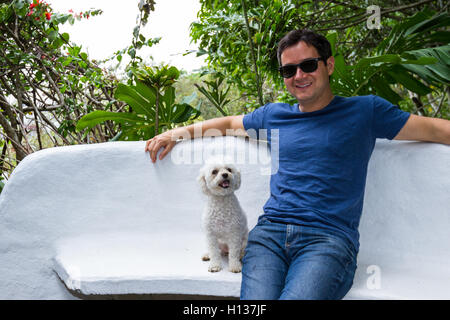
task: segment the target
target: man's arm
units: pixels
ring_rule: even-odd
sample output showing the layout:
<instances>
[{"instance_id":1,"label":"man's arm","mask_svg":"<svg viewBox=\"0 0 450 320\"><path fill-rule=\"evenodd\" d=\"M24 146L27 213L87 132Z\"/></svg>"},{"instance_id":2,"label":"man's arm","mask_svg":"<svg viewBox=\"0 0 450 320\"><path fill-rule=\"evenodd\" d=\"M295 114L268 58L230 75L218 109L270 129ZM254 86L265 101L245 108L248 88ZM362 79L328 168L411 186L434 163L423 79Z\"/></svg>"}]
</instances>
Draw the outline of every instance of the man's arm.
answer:
<instances>
[{"instance_id":1,"label":"man's arm","mask_svg":"<svg viewBox=\"0 0 450 320\"><path fill-rule=\"evenodd\" d=\"M397 140L412 140L433 142L445 144L450 145L450 121L442 119L419 116L411 114L409 118L406 123L394 139Z\"/></svg>"},{"instance_id":2,"label":"man's arm","mask_svg":"<svg viewBox=\"0 0 450 320\"><path fill-rule=\"evenodd\" d=\"M158 158L162 160L173 147L178 139L190 139L204 136L241 135L246 135L246 134L243 124L243 115L239 115L237 116L231 116L216 118L193 124L188 126L176 128L165 132L154 137L148 140L146 143L145 151L150 153L151 162L156 162L156 156L161 147L163 150Z\"/></svg>"}]
</instances>

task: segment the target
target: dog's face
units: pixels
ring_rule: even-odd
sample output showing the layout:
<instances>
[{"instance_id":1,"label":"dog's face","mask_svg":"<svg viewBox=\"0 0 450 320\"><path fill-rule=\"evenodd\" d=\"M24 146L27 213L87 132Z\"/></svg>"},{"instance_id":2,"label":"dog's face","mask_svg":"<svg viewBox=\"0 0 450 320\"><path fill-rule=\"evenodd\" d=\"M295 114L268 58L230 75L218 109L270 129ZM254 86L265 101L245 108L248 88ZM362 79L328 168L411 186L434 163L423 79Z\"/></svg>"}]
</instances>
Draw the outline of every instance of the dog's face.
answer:
<instances>
[{"instance_id":1,"label":"dog's face","mask_svg":"<svg viewBox=\"0 0 450 320\"><path fill-rule=\"evenodd\" d=\"M201 187L203 192L208 195L210 194L214 195L223 196L228 195L239 189L241 181L240 176L240 171L232 164L228 162L224 161L214 161L214 162L205 164L200 170L200 174L197 179Z\"/></svg>"}]
</instances>

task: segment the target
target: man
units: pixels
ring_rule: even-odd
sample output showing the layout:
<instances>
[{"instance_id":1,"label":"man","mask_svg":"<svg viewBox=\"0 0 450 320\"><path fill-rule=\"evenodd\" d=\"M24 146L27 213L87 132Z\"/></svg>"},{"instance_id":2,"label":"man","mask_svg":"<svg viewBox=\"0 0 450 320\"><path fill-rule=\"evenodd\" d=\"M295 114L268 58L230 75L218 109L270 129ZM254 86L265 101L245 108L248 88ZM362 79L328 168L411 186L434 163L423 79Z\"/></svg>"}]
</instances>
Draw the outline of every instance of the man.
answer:
<instances>
[{"instance_id":1,"label":"man","mask_svg":"<svg viewBox=\"0 0 450 320\"><path fill-rule=\"evenodd\" d=\"M158 150L163 149L159 157L163 158L173 147L180 136L208 135L215 129L214 135L225 135L230 128L239 135L250 129L267 129L269 143L271 129L277 129L279 136L279 160L277 173L271 176L270 186L271 194L258 221L257 225L250 233L243 261L241 299L342 299L351 287L356 267L356 257L359 246L358 226L361 215L368 162L377 138L426 141L450 144L450 121L416 116L402 111L385 100L376 96L367 96L346 98L332 95L329 79L335 67L329 42L322 36L308 30L295 30L287 34L280 42L278 48L280 71L288 91L299 100L294 106L280 103L271 103L259 108L250 114L218 118L166 132L147 141L145 150L150 152L151 159L155 163Z\"/></svg>"}]
</instances>

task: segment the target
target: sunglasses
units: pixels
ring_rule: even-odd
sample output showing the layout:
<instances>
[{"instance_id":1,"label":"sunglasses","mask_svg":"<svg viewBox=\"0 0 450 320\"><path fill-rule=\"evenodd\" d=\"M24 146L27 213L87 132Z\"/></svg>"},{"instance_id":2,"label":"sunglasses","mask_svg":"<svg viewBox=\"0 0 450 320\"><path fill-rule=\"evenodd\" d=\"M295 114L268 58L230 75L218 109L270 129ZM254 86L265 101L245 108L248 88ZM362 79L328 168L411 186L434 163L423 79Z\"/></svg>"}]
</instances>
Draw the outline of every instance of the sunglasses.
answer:
<instances>
[{"instance_id":1,"label":"sunglasses","mask_svg":"<svg viewBox=\"0 0 450 320\"><path fill-rule=\"evenodd\" d=\"M313 58L307 59L298 64L289 64L282 66L279 67L279 71L282 77L287 78L289 78L293 76L297 73L297 68L300 68L303 72L307 73L311 73L317 70L318 66L318 61L323 60L321 61L326 61L324 58L320 57L318 58Z\"/></svg>"}]
</instances>

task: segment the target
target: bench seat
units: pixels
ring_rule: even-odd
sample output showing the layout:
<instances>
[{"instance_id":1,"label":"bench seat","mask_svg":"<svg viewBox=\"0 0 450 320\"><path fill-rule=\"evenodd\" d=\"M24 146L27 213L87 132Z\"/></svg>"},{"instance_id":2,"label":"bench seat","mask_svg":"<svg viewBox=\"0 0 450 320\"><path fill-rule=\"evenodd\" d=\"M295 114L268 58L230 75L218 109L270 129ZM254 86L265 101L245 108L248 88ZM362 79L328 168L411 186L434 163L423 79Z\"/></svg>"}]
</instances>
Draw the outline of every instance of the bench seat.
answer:
<instances>
[{"instance_id":1,"label":"bench seat","mask_svg":"<svg viewBox=\"0 0 450 320\"><path fill-rule=\"evenodd\" d=\"M64 282L67 288L83 295L114 295L137 294L174 294L234 297L239 297L241 275L225 271L228 265L227 259L223 257L223 271L215 273L208 272L208 263L200 260L205 251L205 240L202 234L170 234L166 233L144 234L128 234L112 233L114 234L87 235L65 240L58 244L54 264L54 268L58 275Z\"/></svg>"}]
</instances>

